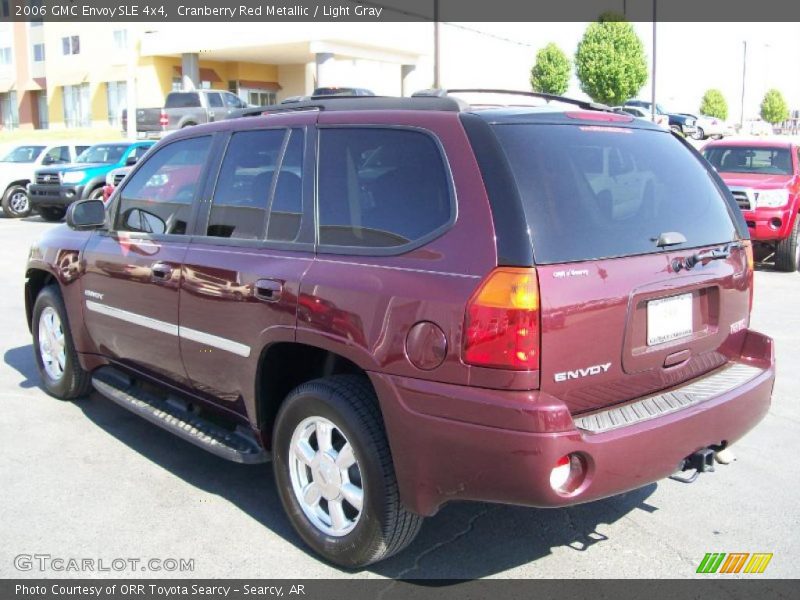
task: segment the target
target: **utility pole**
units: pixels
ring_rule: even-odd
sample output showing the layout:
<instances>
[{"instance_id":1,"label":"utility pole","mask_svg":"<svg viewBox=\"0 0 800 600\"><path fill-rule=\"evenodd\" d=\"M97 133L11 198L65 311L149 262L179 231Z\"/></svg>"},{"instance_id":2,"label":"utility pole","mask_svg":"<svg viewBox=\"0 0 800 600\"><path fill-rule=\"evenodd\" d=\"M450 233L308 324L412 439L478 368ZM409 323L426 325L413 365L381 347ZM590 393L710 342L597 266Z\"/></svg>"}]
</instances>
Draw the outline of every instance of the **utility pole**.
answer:
<instances>
[{"instance_id":1,"label":"utility pole","mask_svg":"<svg viewBox=\"0 0 800 600\"><path fill-rule=\"evenodd\" d=\"M743 52L743 64L742 87L741 105L740 122L740 132L744 125L745 97L746 73L747 47L747 41L744 39L743 44L744 51Z\"/></svg>"},{"instance_id":2,"label":"utility pole","mask_svg":"<svg viewBox=\"0 0 800 600\"><path fill-rule=\"evenodd\" d=\"M440 35L439 12L439 0L434 0L434 10L433 14L434 26L434 76L433 87L437 89L441 87L440 78Z\"/></svg>"}]
</instances>

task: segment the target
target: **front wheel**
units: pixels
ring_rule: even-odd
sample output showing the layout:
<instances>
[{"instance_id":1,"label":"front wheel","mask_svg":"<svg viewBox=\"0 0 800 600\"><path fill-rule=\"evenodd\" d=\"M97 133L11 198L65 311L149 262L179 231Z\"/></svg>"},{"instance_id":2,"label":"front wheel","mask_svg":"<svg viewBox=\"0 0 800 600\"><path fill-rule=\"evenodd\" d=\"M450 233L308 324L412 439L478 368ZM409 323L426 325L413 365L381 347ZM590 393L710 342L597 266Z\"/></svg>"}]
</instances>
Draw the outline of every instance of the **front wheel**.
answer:
<instances>
[{"instance_id":1,"label":"front wheel","mask_svg":"<svg viewBox=\"0 0 800 600\"><path fill-rule=\"evenodd\" d=\"M58 207L43 207L39 208L40 215L43 220L50 222L55 222L59 221L63 218L66 213L66 209Z\"/></svg>"},{"instance_id":2,"label":"front wheel","mask_svg":"<svg viewBox=\"0 0 800 600\"><path fill-rule=\"evenodd\" d=\"M405 548L416 537L423 519L405 510L401 503L388 442L374 392L366 376L340 375L316 380L303 384L290 393L282 405L276 420L273 433L273 466L279 494L286 513L297 532L311 548L328 561L347 568L358 568L377 562Z\"/></svg>"},{"instance_id":3,"label":"front wheel","mask_svg":"<svg viewBox=\"0 0 800 600\"><path fill-rule=\"evenodd\" d=\"M59 399L66 400L74 399L87 394L91 387L89 374L81 367L69 329L65 307L60 293L55 284L44 288L37 296L32 315L33 344L37 368L44 388L49 394Z\"/></svg>"},{"instance_id":4,"label":"front wheel","mask_svg":"<svg viewBox=\"0 0 800 600\"><path fill-rule=\"evenodd\" d=\"M775 261L775 265L778 270L786 272L796 272L800 266L800 246L798 238L800 232L798 228L800 216L796 216L794 225L790 234L787 238L778 242L776 250Z\"/></svg>"},{"instance_id":5,"label":"front wheel","mask_svg":"<svg viewBox=\"0 0 800 600\"><path fill-rule=\"evenodd\" d=\"M28 216L31 212L31 207L29 197L26 188L20 185L12 185L6 191L2 199L2 207L4 212L7 217L16 218L20 218Z\"/></svg>"}]
</instances>

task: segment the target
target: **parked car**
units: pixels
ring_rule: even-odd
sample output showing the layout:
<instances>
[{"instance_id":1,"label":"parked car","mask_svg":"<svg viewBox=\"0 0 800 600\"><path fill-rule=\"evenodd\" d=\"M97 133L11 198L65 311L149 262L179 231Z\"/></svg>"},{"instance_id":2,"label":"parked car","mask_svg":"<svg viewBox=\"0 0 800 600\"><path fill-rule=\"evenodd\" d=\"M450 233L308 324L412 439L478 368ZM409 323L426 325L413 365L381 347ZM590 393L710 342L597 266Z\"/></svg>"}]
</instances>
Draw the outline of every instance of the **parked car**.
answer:
<instances>
[{"instance_id":1,"label":"parked car","mask_svg":"<svg viewBox=\"0 0 800 600\"><path fill-rule=\"evenodd\" d=\"M105 184L103 187L103 201L108 202L113 192L120 184L124 178L131 170L133 166L127 166L113 169L106 174Z\"/></svg>"},{"instance_id":2,"label":"parked car","mask_svg":"<svg viewBox=\"0 0 800 600\"><path fill-rule=\"evenodd\" d=\"M294 103L308 100L312 98L335 97L350 96L371 97L376 95L372 91L364 88L336 87L320 87L314 89L310 97L301 95L288 97L281 101L281 104Z\"/></svg>"},{"instance_id":3,"label":"parked car","mask_svg":"<svg viewBox=\"0 0 800 600\"><path fill-rule=\"evenodd\" d=\"M799 225L797 216L800 209L800 165L797 158L800 147L796 143L779 138L751 140L729 140L710 142L703 148L703 155L717 171L730 189L745 219L750 236L763 256L774 252L776 268L795 273L800 265Z\"/></svg>"},{"instance_id":4,"label":"parked car","mask_svg":"<svg viewBox=\"0 0 800 600\"><path fill-rule=\"evenodd\" d=\"M695 135L696 127L694 118L685 114L679 113L671 113L666 111L660 104L656 104L656 114L668 116L669 128L676 133L680 134L687 137ZM625 103L625 106L631 106L643 108L647 111L652 111L652 103L647 101L639 100L630 100Z\"/></svg>"},{"instance_id":5,"label":"parked car","mask_svg":"<svg viewBox=\"0 0 800 600\"><path fill-rule=\"evenodd\" d=\"M746 120L740 128L739 134L745 136L773 136L775 133L774 128L771 124L759 119L752 120Z\"/></svg>"},{"instance_id":6,"label":"parked car","mask_svg":"<svg viewBox=\"0 0 800 600\"><path fill-rule=\"evenodd\" d=\"M654 115L643 108L636 106L620 106L611 108L615 112L628 114L638 118L642 118L650 121L665 129L670 129L669 124L669 120L667 116L662 114L657 113Z\"/></svg>"},{"instance_id":7,"label":"parked car","mask_svg":"<svg viewBox=\"0 0 800 600\"><path fill-rule=\"evenodd\" d=\"M154 143L153 141L139 141L135 142L121 141L93 145L78 156L74 163L58 167L36 170L34 181L27 186L32 207L47 221L57 221L63 218L67 207L74 201L87 198L102 199L107 172L122 166L132 166L141 158Z\"/></svg>"},{"instance_id":8,"label":"parked car","mask_svg":"<svg viewBox=\"0 0 800 600\"><path fill-rule=\"evenodd\" d=\"M449 501L472 500L557 508L622 493L679 472L704 472L767 414L775 374L772 340L749 328L754 272L745 222L715 171L691 147L654 124L573 100L541 106L478 110L440 90L423 97L313 100L296 111L253 109L241 118L183 130L159 142L120 184L109 205L88 199L70 206L66 227L52 228L33 246L26 269L26 309L43 389L59 399L79 398L93 387L108 398L221 457L244 463L272 462L278 494L298 535L316 552L335 564L359 568L407 547L423 521ZM67 252L80 255L82 269L65 285L56 258Z\"/></svg>"},{"instance_id":9,"label":"parked car","mask_svg":"<svg viewBox=\"0 0 800 600\"><path fill-rule=\"evenodd\" d=\"M680 113L694 120L696 129L692 135L693 139L701 141L709 138L720 139L726 136L733 135L735 132L732 126L725 121L719 118L702 115L696 115L688 113Z\"/></svg>"},{"instance_id":10,"label":"parked car","mask_svg":"<svg viewBox=\"0 0 800 600\"><path fill-rule=\"evenodd\" d=\"M41 143L32 143L20 144L13 147L0 159L0 194L2 194L2 205L4 214L8 217L17 218L28 216L31 212L31 204L28 196L27 185L33 180L35 171L38 167L70 163L82 152L89 147L90 143L64 141L55 144Z\"/></svg>"},{"instance_id":11,"label":"parked car","mask_svg":"<svg viewBox=\"0 0 800 600\"><path fill-rule=\"evenodd\" d=\"M174 91L167 94L163 107L136 109L136 131L142 137L162 137L165 133L191 126L225 119L234 111L248 107L247 103L231 92L220 90L198 90L194 91ZM127 132L127 109L122 112L122 130Z\"/></svg>"}]
</instances>

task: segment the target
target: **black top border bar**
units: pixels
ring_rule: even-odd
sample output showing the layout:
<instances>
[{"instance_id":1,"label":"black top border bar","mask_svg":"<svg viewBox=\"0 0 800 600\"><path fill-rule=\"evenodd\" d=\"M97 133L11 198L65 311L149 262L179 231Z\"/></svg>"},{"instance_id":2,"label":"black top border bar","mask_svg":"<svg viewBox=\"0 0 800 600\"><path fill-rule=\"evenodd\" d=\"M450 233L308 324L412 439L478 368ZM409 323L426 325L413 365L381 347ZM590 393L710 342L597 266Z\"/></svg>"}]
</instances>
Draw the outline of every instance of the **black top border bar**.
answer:
<instances>
[{"instance_id":1,"label":"black top border bar","mask_svg":"<svg viewBox=\"0 0 800 600\"><path fill-rule=\"evenodd\" d=\"M649 22L800 22L800 2L796 0L633 0L286 0L0 0L0 21L148 22L422 22L436 20L446 22L580 22L595 21L604 13L615 13L630 21Z\"/></svg>"}]
</instances>

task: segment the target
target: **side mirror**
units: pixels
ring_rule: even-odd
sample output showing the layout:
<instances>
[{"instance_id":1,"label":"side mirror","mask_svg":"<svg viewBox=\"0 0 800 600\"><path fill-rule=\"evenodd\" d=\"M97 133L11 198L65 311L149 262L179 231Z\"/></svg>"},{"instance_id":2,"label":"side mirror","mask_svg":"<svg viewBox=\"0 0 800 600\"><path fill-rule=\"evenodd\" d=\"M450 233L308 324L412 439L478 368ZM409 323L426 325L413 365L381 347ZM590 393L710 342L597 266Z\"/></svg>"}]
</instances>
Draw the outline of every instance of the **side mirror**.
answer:
<instances>
[{"instance_id":1,"label":"side mirror","mask_svg":"<svg viewBox=\"0 0 800 600\"><path fill-rule=\"evenodd\" d=\"M66 218L66 222L69 227L75 230L91 230L105 226L106 214L105 204L101 200L93 199L88 199L72 203L67 209Z\"/></svg>"},{"instance_id":2,"label":"side mirror","mask_svg":"<svg viewBox=\"0 0 800 600\"><path fill-rule=\"evenodd\" d=\"M126 160L125 165L127 166L131 166L135 165L138 161L138 157L134 156L129 156Z\"/></svg>"}]
</instances>

